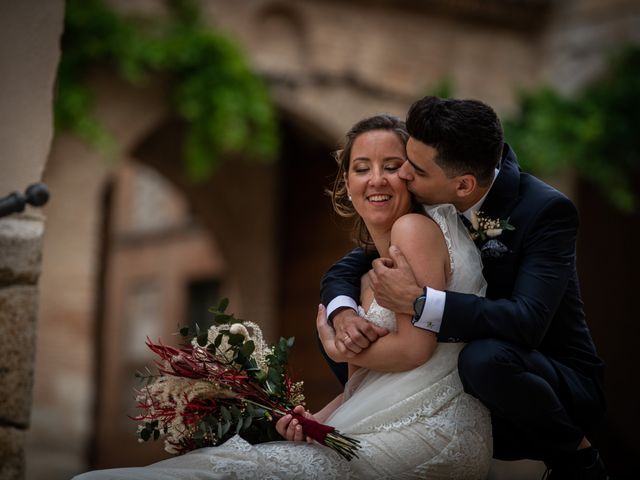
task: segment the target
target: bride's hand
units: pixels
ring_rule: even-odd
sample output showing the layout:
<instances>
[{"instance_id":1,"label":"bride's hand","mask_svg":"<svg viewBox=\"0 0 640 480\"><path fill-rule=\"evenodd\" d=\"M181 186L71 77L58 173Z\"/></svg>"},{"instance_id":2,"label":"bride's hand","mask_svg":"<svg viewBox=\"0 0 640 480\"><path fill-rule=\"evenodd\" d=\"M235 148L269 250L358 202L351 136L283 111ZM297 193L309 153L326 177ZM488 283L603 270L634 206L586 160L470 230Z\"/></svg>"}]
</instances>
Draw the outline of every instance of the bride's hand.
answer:
<instances>
[{"instance_id":1,"label":"bride's hand","mask_svg":"<svg viewBox=\"0 0 640 480\"><path fill-rule=\"evenodd\" d=\"M310 444L313 440L309 437L305 437L302 427L297 420L293 418L289 413L277 421L275 426L278 433L284 438L289 441L305 441ZM294 412L307 418L315 420L314 416L305 410L303 406L299 405L293 408Z\"/></svg>"},{"instance_id":2,"label":"bride's hand","mask_svg":"<svg viewBox=\"0 0 640 480\"><path fill-rule=\"evenodd\" d=\"M380 337L388 334L387 330L372 324L359 316L351 309L346 309L337 313L333 319L334 328L327 322L325 307L319 304L319 307L316 325L319 337L328 356L333 360L337 362L344 362L356 355L366 348Z\"/></svg>"}]
</instances>

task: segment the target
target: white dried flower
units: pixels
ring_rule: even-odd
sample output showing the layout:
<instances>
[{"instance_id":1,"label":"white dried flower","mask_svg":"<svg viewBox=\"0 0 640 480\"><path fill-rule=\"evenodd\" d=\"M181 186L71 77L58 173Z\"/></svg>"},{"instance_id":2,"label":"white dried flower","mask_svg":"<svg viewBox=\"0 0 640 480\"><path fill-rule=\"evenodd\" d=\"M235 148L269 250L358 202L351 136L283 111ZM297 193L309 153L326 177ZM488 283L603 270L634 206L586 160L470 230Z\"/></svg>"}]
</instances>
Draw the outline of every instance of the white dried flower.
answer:
<instances>
[{"instance_id":1,"label":"white dried flower","mask_svg":"<svg viewBox=\"0 0 640 480\"><path fill-rule=\"evenodd\" d=\"M239 334L243 336L244 338L248 338L249 337L249 333L245 326L239 323L235 323L229 328L229 332L232 334Z\"/></svg>"},{"instance_id":2,"label":"white dried flower","mask_svg":"<svg viewBox=\"0 0 640 480\"><path fill-rule=\"evenodd\" d=\"M496 237L502 234L503 229L497 228L493 228L485 231L485 234L489 237Z\"/></svg>"}]
</instances>

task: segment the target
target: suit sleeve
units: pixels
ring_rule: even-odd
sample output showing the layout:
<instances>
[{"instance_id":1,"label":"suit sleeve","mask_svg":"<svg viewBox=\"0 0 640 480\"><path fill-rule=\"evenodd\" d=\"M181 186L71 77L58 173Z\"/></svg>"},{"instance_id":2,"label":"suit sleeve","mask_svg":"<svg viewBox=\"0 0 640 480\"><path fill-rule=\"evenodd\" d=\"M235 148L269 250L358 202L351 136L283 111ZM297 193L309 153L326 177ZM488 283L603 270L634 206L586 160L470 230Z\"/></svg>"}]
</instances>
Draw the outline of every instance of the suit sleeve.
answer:
<instances>
[{"instance_id":1,"label":"suit sleeve","mask_svg":"<svg viewBox=\"0 0 640 480\"><path fill-rule=\"evenodd\" d=\"M362 248L356 248L331 267L322 278L321 283L321 297L322 303L326 306L335 298L342 295L347 296L353 299L358 303L360 296L360 290L361 278L367 271L371 269L371 262L377 255L366 254Z\"/></svg>"},{"instance_id":2,"label":"suit sleeve","mask_svg":"<svg viewBox=\"0 0 640 480\"><path fill-rule=\"evenodd\" d=\"M566 291L569 280L575 270L576 243L578 216L574 205L566 197L554 197L540 210L535 220L529 223L529 230L525 232L522 252L511 297L502 299L489 299L461 293L447 292L443 321L438 338L442 341L454 339L464 341L482 338L500 338L534 350L539 346Z\"/></svg>"}]
</instances>

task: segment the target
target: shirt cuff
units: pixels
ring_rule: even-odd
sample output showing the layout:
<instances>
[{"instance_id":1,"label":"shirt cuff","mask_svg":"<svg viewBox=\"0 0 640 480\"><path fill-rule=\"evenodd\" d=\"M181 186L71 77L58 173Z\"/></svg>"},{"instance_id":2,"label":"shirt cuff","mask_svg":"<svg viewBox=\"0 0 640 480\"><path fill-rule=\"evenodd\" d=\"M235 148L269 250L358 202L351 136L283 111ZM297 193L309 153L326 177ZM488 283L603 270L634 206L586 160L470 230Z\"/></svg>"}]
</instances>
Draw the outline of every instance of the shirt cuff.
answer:
<instances>
[{"instance_id":1,"label":"shirt cuff","mask_svg":"<svg viewBox=\"0 0 640 480\"><path fill-rule=\"evenodd\" d=\"M440 330L445 306L446 296L446 292L437 290L427 287L427 292L426 299L422 314L418 320L414 322L414 326L430 331L437 334Z\"/></svg>"},{"instance_id":2,"label":"shirt cuff","mask_svg":"<svg viewBox=\"0 0 640 480\"><path fill-rule=\"evenodd\" d=\"M327 306L327 318L330 318L331 316L337 309L347 307L345 308L350 308L358 312L358 305L354 299L345 295L341 295L334 298Z\"/></svg>"}]
</instances>

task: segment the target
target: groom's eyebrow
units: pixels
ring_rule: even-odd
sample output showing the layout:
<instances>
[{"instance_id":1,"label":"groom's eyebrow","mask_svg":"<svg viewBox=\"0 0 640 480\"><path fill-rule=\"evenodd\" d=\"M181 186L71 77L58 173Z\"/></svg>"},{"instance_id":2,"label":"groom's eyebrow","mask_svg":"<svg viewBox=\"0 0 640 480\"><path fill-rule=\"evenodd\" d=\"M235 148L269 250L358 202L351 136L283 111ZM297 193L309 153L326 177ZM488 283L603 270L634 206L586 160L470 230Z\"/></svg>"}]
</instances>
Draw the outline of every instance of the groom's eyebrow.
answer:
<instances>
[{"instance_id":1,"label":"groom's eyebrow","mask_svg":"<svg viewBox=\"0 0 640 480\"><path fill-rule=\"evenodd\" d=\"M412 161L411 160L407 158L407 161L412 165L415 170L421 173L426 173L425 170L420 167Z\"/></svg>"}]
</instances>

